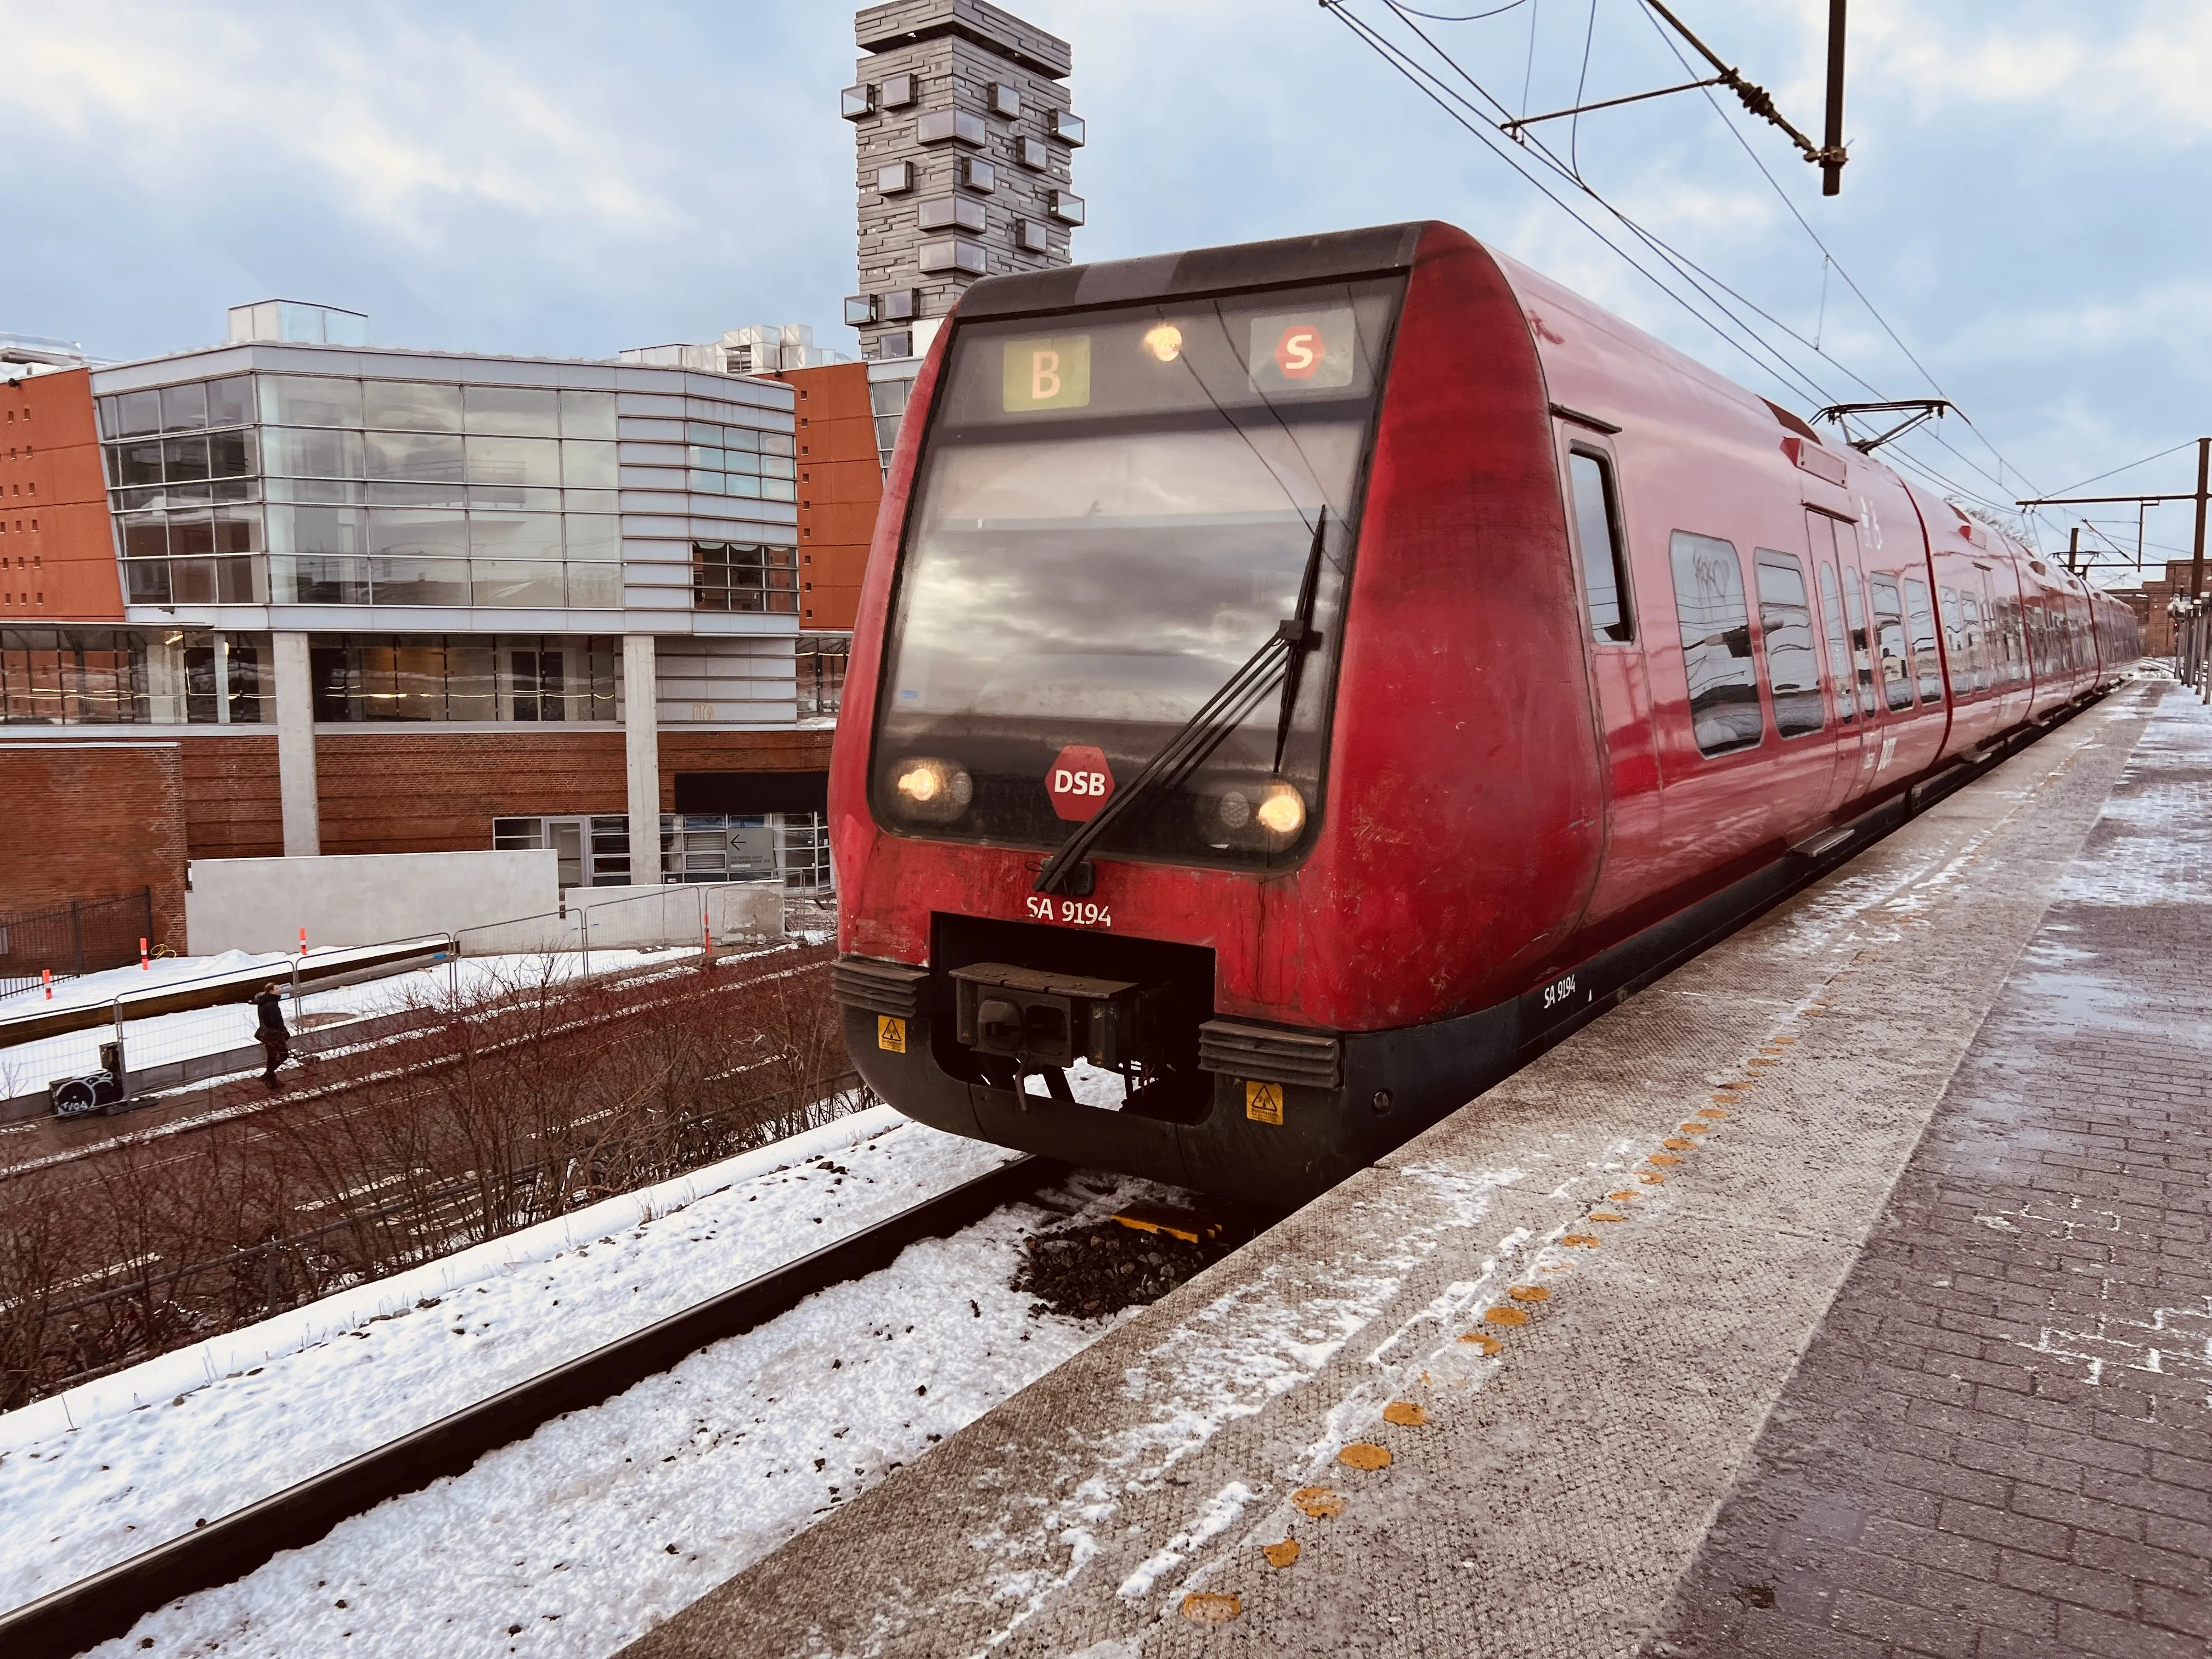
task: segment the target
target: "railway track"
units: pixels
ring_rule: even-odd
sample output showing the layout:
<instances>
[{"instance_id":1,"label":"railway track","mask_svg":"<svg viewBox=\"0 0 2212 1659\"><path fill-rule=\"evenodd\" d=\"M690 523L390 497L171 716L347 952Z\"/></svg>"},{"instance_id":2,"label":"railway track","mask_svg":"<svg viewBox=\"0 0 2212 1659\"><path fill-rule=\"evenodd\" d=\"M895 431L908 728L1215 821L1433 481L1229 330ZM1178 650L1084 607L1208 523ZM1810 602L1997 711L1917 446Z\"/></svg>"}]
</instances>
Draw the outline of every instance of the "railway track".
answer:
<instances>
[{"instance_id":1,"label":"railway track","mask_svg":"<svg viewBox=\"0 0 2212 1659\"><path fill-rule=\"evenodd\" d=\"M845 1238L272 1495L0 1616L0 1653L72 1654L126 1632L141 1617L178 1598L228 1583L258 1568L281 1552L313 1544L344 1521L385 1501L468 1470L484 1454L525 1438L554 1418L607 1401L715 1341L748 1331L787 1311L811 1295L880 1270L913 1243L956 1232L1060 1176L1062 1165L1025 1155Z\"/></svg>"}]
</instances>

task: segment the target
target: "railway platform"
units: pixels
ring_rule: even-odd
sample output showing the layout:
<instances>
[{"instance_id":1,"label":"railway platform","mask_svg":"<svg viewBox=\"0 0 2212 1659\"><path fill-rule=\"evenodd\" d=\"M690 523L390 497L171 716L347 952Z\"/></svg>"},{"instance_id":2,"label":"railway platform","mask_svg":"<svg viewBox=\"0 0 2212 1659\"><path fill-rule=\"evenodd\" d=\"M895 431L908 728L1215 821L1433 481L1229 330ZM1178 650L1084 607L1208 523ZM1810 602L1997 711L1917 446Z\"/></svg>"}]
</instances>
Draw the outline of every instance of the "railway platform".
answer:
<instances>
[{"instance_id":1,"label":"railway platform","mask_svg":"<svg viewBox=\"0 0 2212 1659\"><path fill-rule=\"evenodd\" d=\"M2140 680L2111 696L1155 1304L630 1646L632 1659L817 1654L1132 1659L1206 1655L2204 1655L2212 1632L2212 1263L2208 1263L2212 997L2201 957L2212 932L2212 714L2172 684Z\"/></svg>"}]
</instances>

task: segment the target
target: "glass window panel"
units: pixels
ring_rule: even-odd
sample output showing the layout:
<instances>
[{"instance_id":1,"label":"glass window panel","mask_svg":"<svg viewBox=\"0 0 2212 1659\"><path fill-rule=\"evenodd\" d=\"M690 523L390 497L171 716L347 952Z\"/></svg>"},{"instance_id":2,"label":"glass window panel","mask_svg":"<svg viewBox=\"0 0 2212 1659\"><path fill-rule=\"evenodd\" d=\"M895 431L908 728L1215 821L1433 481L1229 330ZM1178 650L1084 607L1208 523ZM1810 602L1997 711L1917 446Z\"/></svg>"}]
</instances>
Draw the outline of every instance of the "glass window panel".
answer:
<instances>
[{"instance_id":1,"label":"glass window panel","mask_svg":"<svg viewBox=\"0 0 2212 1659\"><path fill-rule=\"evenodd\" d=\"M548 514L507 514L474 510L469 517L470 553L476 557L558 560L562 551L562 522L559 515Z\"/></svg>"},{"instance_id":2,"label":"glass window panel","mask_svg":"<svg viewBox=\"0 0 2212 1659\"><path fill-rule=\"evenodd\" d=\"M134 604L173 604L167 563L163 559L148 559L127 563L125 567L128 601Z\"/></svg>"},{"instance_id":3,"label":"glass window panel","mask_svg":"<svg viewBox=\"0 0 2212 1659\"><path fill-rule=\"evenodd\" d=\"M179 604L214 604L219 602L216 561L210 557L173 558L169 562L173 603Z\"/></svg>"},{"instance_id":4,"label":"glass window panel","mask_svg":"<svg viewBox=\"0 0 2212 1659\"><path fill-rule=\"evenodd\" d=\"M210 555L216 549L211 516L204 514L171 514L169 521L169 550L175 555Z\"/></svg>"},{"instance_id":5,"label":"glass window panel","mask_svg":"<svg viewBox=\"0 0 2212 1659\"><path fill-rule=\"evenodd\" d=\"M762 499L789 502L795 501L795 484L788 480L765 478L759 483Z\"/></svg>"},{"instance_id":6,"label":"glass window panel","mask_svg":"<svg viewBox=\"0 0 2212 1659\"><path fill-rule=\"evenodd\" d=\"M1818 732L1825 726L1825 712L1819 684L1810 599L1800 562L1790 555L1758 549L1755 557L1761 623L1776 727L1784 738Z\"/></svg>"},{"instance_id":7,"label":"glass window panel","mask_svg":"<svg viewBox=\"0 0 2212 1659\"><path fill-rule=\"evenodd\" d=\"M562 505L562 491L549 488L535 488L519 485L494 485L471 484L467 491L471 507L506 511L558 512Z\"/></svg>"},{"instance_id":8,"label":"glass window panel","mask_svg":"<svg viewBox=\"0 0 2212 1659\"><path fill-rule=\"evenodd\" d=\"M166 556L168 551L167 521L156 515L122 520L123 553L126 559L156 558Z\"/></svg>"},{"instance_id":9,"label":"glass window panel","mask_svg":"<svg viewBox=\"0 0 2212 1659\"><path fill-rule=\"evenodd\" d=\"M1925 705L1941 701L1944 687L1942 666L1936 648L1936 623L1929 586L1924 581L1909 577L1905 580L1907 611L1920 700Z\"/></svg>"},{"instance_id":10,"label":"glass window panel","mask_svg":"<svg viewBox=\"0 0 2212 1659\"><path fill-rule=\"evenodd\" d=\"M688 489L702 493L728 494L730 488L726 475L720 472L694 470L686 474Z\"/></svg>"},{"instance_id":11,"label":"glass window panel","mask_svg":"<svg viewBox=\"0 0 2212 1659\"><path fill-rule=\"evenodd\" d=\"M363 383L363 421L366 427L429 433L459 433L462 428L461 389L457 386L369 380Z\"/></svg>"},{"instance_id":12,"label":"glass window panel","mask_svg":"<svg viewBox=\"0 0 2212 1659\"><path fill-rule=\"evenodd\" d=\"M562 504L567 512L613 514L619 511L619 495L616 490L587 490L568 489L562 492Z\"/></svg>"},{"instance_id":13,"label":"glass window panel","mask_svg":"<svg viewBox=\"0 0 2212 1659\"><path fill-rule=\"evenodd\" d=\"M599 562L619 561L621 551L618 519L611 515L568 514L563 521L566 556L570 560Z\"/></svg>"},{"instance_id":14,"label":"glass window panel","mask_svg":"<svg viewBox=\"0 0 2212 1659\"><path fill-rule=\"evenodd\" d=\"M364 501L364 487L361 483L344 480L266 477L261 483L266 500L276 502L359 505Z\"/></svg>"},{"instance_id":15,"label":"glass window panel","mask_svg":"<svg viewBox=\"0 0 2212 1659\"><path fill-rule=\"evenodd\" d=\"M374 603L379 605L464 605L470 602L469 568L465 560L409 557L373 557L368 560Z\"/></svg>"},{"instance_id":16,"label":"glass window panel","mask_svg":"<svg viewBox=\"0 0 2212 1659\"><path fill-rule=\"evenodd\" d=\"M214 551L221 555L258 553L264 550L262 514L258 507L230 507L217 508L212 515Z\"/></svg>"},{"instance_id":17,"label":"glass window panel","mask_svg":"<svg viewBox=\"0 0 2212 1659\"><path fill-rule=\"evenodd\" d=\"M461 558L468 553L468 522L465 514L451 509L374 508L368 512L367 551L373 555L402 555L419 558Z\"/></svg>"},{"instance_id":18,"label":"glass window panel","mask_svg":"<svg viewBox=\"0 0 2212 1659\"><path fill-rule=\"evenodd\" d=\"M518 561L477 560L471 566L475 605L484 606L524 606L559 607L566 604L562 568L559 563Z\"/></svg>"},{"instance_id":19,"label":"glass window panel","mask_svg":"<svg viewBox=\"0 0 2212 1659\"><path fill-rule=\"evenodd\" d=\"M362 436L355 432L275 427L264 428L264 467L269 473L286 477L358 479L364 476Z\"/></svg>"},{"instance_id":20,"label":"glass window panel","mask_svg":"<svg viewBox=\"0 0 2212 1659\"><path fill-rule=\"evenodd\" d=\"M251 422L254 419L251 375L236 375L205 383L208 424L214 427L238 426Z\"/></svg>"},{"instance_id":21,"label":"glass window panel","mask_svg":"<svg viewBox=\"0 0 2212 1659\"><path fill-rule=\"evenodd\" d=\"M313 506L272 506L266 509L266 529L270 552L290 555L356 556L365 551L366 515L361 508Z\"/></svg>"},{"instance_id":22,"label":"glass window panel","mask_svg":"<svg viewBox=\"0 0 2212 1659\"><path fill-rule=\"evenodd\" d=\"M373 506L460 508L467 505L469 493L460 483L409 483L378 482L367 485L367 500Z\"/></svg>"},{"instance_id":23,"label":"glass window panel","mask_svg":"<svg viewBox=\"0 0 2212 1659\"><path fill-rule=\"evenodd\" d=\"M791 479L795 477L795 463L791 457L781 455L766 455L762 458L761 471L763 477Z\"/></svg>"},{"instance_id":24,"label":"glass window panel","mask_svg":"<svg viewBox=\"0 0 2212 1659\"><path fill-rule=\"evenodd\" d=\"M620 567L617 564L592 563L572 563L567 567L568 604L573 607L613 608L620 605L622 581Z\"/></svg>"},{"instance_id":25,"label":"glass window panel","mask_svg":"<svg viewBox=\"0 0 2212 1659\"><path fill-rule=\"evenodd\" d=\"M1671 538L1670 551L1693 731L1699 751L1711 757L1757 745L1764 736L1756 671L1752 657L1747 606L1739 557L1733 544L1724 540L1676 531Z\"/></svg>"},{"instance_id":26,"label":"glass window panel","mask_svg":"<svg viewBox=\"0 0 2212 1659\"><path fill-rule=\"evenodd\" d=\"M316 556L286 557L272 556L269 561L272 594L276 603L364 605L370 601L366 559Z\"/></svg>"},{"instance_id":27,"label":"glass window panel","mask_svg":"<svg viewBox=\"0 0 2212 1659\"><path fill-rule=\"evenodd\" d=\"M613 441L564 441L562 446L562 482L569 487L614 489L617 482L617 446Z\"/></svg>"},{"instance_id":28,"label":"glass window panel","mask_svg":"<svg viewBox=\"0 0 2212 1659\"><path fill-rule=\"evenodd\" d=\"M368 477L459 483L465 474L463 440L458 434L379 431L368 433L363 439L365 469Z\"/></svg>"},{"instance_id":29,"label":"glass window panel","mask_svg":"<svg viewBox=\"0 0 2212 1659\"><path fill-rule=\"evenodd\" d=\"M726 493L732 495L754 499L759 498L762 493L761 481L755 477L733 473L726 476Z\"/></svg>"},{"instance_id":30,"label":"glass window panel","mask_svg":"<svg viewBox=\"0 0 2212 1659\"><path fill-rule=\"evenodd\" d=\"M127 437L157 433L161 428L161 401L159 392L149 391L122 394L116 401L117 413L116 435Z\"/></svg>"},{"instance_id":31,"label":"glass window panel","mask_svg":"<svg viewBox=\"0 0 2212 1659\"><path fill-rule=\"evenodd\" d=\"M1829 682L1839 722L1849 725L1856 717L1850 684L1852 658L1844 627L1834 566L1825 558L1816 558L1820 596L1828 654ZM1816 555L1822 551L1821 542L1826 540L1830 550L1833 541L1817 534L1814 544ZM1829 521L1813 514L1808 520L1824 526Z\"/></svg>"},{"instance_id":32,"label":"glass window panel","mask_svg":"<svg viewBox=\"0 0 2212 1659\"><path fill-rule=\"evenodd\" d=\"M209 446L207 437L202 436L167 438L162 445L165 476L171 482L184 480L205 480L209 476Z\"/></svg>"},{"instance_id":33,"label":"glass window panel","mask_svg":"<svg viewBox=\"0 0 2212 1659\"><path fill-rule=\"evenodd\" d=\"M508 436L471 436L465 439L467 476L471 483L552 487L560 486L560 447L556 441Z\"/></svg>"},{"instance_id":34,"label":"glass window panel","mask_svg":"<svg viewBox=\"0 0 2212 1659\"><path fill-rule=\"evenodd\" d=\"M467 433L523 437L556 438L560 433L560 408L557 392L545 389L470 386L464 388L465 422Z\"/></svg>"},{"instance_id":35,"label":"glass window panel","mask_svg":"<svg viewBox=\"0 0 2212 1659\"><path fill-rule=\"evenodd\" d=\"M248 477L216 481L210 487L211 498L217 502L242 502L258 500L261 495L258 479Z\"/></svg>"},{"instance_id":36,"label":"glass window panel","mask_svg":"<svg viewBox=\"0 0 2212 1659\"><path fill-rule=\"evenodd\" d=\"M1571 478L1593 638L1619 641L1632 640L1633 629L1626 601L1625 572L1609 464L1602 456L1579 450L1571 453Z\"/></svg>"},{"instance_id":37,"label":"glass window panel","mask_svg":"<svg viewBox=\"0 0 2212 1659\"><path fill-rule=\"evenodd\" d=\"M163 388L161 392L163 428L171 431L196 431L204 428L208 423L206 389L203 381Z\"/></svg>"},{"instance_id":38,"label":"glass window panel","mask_svg":"<svg viewBox=\"0 0 2212 1659\"><path fill-rule=\"evenodd\" d=\"M1893 710L1908 709L1913 706L1913 690L1906 651L1902 606L1895 577L1875 574L1868 579L1881 680L1886 689L1887 706Z\"/></svg>"},{"instance_id":39,"label":"glass window panel","mask_svg":"<svg viewBox=\"0 0 2212 1659\"><path fill-rule=\"evenodd\" d=\"M687 447L687 459L691 467L720 471L724 466L726 452L720 448L694 443Z\"/></svg>"},{"instance_id":40,"label":"glass window panel","mask_svg":"<svg viewBox=\"0 0 2212 1659\"><path fill-rule=\"evenodd\" d=\"M94 399L100 436L105 440L112 440L121 436L120 418L117 397L106 396Z\"/></svg>"},{"instance_id":41,"label":"glass window panel","mask_svg":"<svg viewBox=\"0 0 2212 1659\"><path fill-rule=\"evenodd\" d=\"M794 454L794 441L792 434L769 432L761 434L761 448L764 453L788 456Z\"/></svg>"},{"instance_id":42,"label":"glass window panel","mask_svg":"<svg viewBox=\"0 0 2212 1659\"><path fill-rule=\"evenodd\" d=\"M207 439L210 477L225 478L252 475L258 471L258 435L252 428L240 428L211 434Z\"/></svg>"},{"instance_id":43,"label":"glass window panel","mask_svg":"<svg viewBox=\"0 0 2212 1659\"><path fill-rule=\"evenodd\" d=\"M362 423L362 387L358 380L266 374L260 379L262 419L270 425L287 426L358 428Z\"/></svg>"},{"instance_id":44,"label":"glass window panel","mask_svg":"<svg viewBox=\"0 0 2212 1659\"><path fill-rule=\"evenodd\" d=\"M562 435L566 438L612 441L617 436L616 397L613 392L572 390L564 390L558 393Z\"/></svg>"},{"instance_id":45,"label":"glass window panel","mask_svg":"<svg viewBox=\"0 0 2212 1659\"><path fill-rule=\"evenodd\" d=\"M250 604L266 603L261 579L260 561L249 557L220 557L216 559L219 602L228 604Z\"/></svg>"},{"instance_id":46,"label":"glass window panel","mask_svg":"<svg viewBox=\"0 0 2212 1659\"><path fill-rule=\"evenodd\" d=\"M113 457L112 475L115 483L120 486L157 485L162 481L162 444L157 441L122 444L109 453Z\"/></svg>"},{"instance_id":47,"label":"glass window panel","mask_svg":"<svg viewBox=\"0 0 2212 1659\"><path fill-rule=\"evenodd\" d=\"M171 482L165 488L165 499L167 504L173 506L208 503L213 500L212 489L210 483L203 480L185 483Z\"/></svg>"},{"instance_id":48,"label":"glass window panel","mask_svg":"<svg viewBox=\"0 0 2212 1659\"><path fill-rule=\"evenodd\" d=\"M496 650L491 644L451 641L447 646L447 719L456 720L494 720L498 718L495 690Z\"/></svg>"},{"instance_id":49,"label":"glass window panel","mask_svg":"<svg viewBox=\"0 0 2212 1659\"><path fill-rule=\"evenodd\" d=\"M118 513L133 513L143 509L157 508L166 504L166 492L159 486L154 488L126 489L115 492L114 508Z\"/></svg>"},{"instance_id":50,"label":"glass window panel","mask_svg":"<svg viewBox=\"0 0 2212 1659\"><path fill-rule=\"evenodd\" d=\"M761 447L761 434L756 429L739 427L724 428L724 442L726 448L732 452L758 452Z\"/></svg>"},{"instance_id":51,"label":"glass window panel","mask_svg":"<svg viewBox=\"0 0 2212 1659\"><path fill-rule=\"evenodd\" d=\"M724 429L720 424L693 420L686 424L685 432L686 442L715 447L722 447L724 442Z\"/></svg>"},{"instance_id":52,"label":"glass window panel","mask_svg":"<svg viewBox=\"0 0 2212 1659\"><path fill-rule=\"evenodd\" d=\"M728 471L757 477L763 471L763 459L757 453L732 450L726 453Z\"/></svg>"}]
</instances>

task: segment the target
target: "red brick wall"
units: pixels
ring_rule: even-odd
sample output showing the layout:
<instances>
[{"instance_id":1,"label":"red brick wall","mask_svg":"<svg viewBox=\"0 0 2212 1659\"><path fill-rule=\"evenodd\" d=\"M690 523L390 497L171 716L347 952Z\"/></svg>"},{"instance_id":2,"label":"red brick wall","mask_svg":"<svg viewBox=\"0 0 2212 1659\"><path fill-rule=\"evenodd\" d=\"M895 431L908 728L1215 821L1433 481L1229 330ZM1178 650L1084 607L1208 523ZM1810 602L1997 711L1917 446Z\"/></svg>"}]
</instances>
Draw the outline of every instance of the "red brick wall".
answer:
<instances>
[{"instance_id":1,"label":"red brick wall","mask_svg":"<svg viewBox=\"0 0 2212 1659\"><path fill-rule=\"evenodd\" d=\"M71 370L30 377L17 384L0 380L0 622L121 621L123 608L88 370Z\"/></svg>"},{"instance_id":2,"label":"red brick wall","mask_svg":"<svg viewBox=\"0 0 2212 1659\"><path fill-rule=\"evenodd\" d=\"M81 901L105 900L153 889L154 944L185 947L184 896L186 850L184 772L177 743L92 743L38 741L0 744L0 799L9 803L0 871L0 913L35 911Z\"/></svg>"},{"instance_id":3,"label":"red brick wall","mask_svg":"<svg viewBox=\"0 0 2212 1659\"><path fill-rule=\"evenodd\" d=\"M484 849L491 847L495 817L625 812L627 809L623 734L617 732L425 732L319 734L316 739L320 849L325 854Z\"/></svg>"},{"instance_id":4,"label":"red brick wall","mask_svg":"<svg viewBox=\"0 0 2212 1659\"><path fill-rule=\"evenodd\" d=\"M851 629L883 488L865 362L783 372L779 377L795 387L799 478L797 523L800 560L800 618L803 628Z\"/></svg>"},{"instance_id":5,"label":"red brick wall","mask_svg":"<svg viewBox=\"0 0 2212 1659\"><path fill-rule=\"evenodd\" d=\"M272 735L194 734L185 739L182 750L187 852L191 858L274 857L283 854L282 817L276 737Z\"/></svg>"}]
</instances>

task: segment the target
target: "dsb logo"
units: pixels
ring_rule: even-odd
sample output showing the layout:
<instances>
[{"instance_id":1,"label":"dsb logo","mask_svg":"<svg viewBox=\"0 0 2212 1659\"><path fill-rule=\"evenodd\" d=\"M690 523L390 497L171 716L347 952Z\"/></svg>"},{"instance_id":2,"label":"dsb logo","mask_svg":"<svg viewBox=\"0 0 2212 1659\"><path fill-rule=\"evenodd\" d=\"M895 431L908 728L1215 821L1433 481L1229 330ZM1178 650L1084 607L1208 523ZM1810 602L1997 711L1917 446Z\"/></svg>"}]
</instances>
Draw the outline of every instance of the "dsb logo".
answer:
<instances>
[{"instance_id":1,"label":"dsb logo","mask_svg":"<svg viewBox=\"0 0 2212 1659\"><path fill-rule=\"evenodd\" d=\"M1068 745L1059 753L1046 776L1048 793L1056 816L1066 821L1085 822L1096 816L1113 793L1115 784L1107 759L1102 750L1091 745Z\"/></svg>"}]
</instances>

